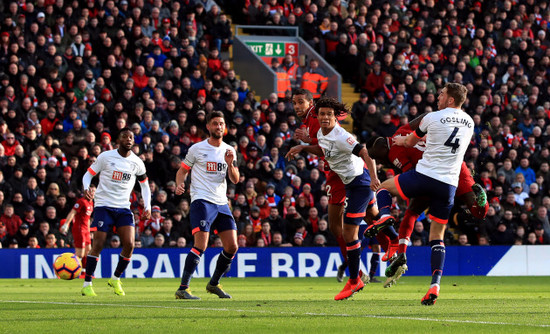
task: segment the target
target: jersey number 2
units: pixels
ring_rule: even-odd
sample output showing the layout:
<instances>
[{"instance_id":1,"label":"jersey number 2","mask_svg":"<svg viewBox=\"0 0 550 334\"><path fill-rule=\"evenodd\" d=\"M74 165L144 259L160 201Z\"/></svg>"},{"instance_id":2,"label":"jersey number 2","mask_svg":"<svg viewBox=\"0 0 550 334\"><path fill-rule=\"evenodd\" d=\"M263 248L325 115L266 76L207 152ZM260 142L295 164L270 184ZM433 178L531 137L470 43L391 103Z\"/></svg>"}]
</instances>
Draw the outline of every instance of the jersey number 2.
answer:
<instances>
[{"instance_id":1,"label":"jersey number 2","mask_svg":"<svg viewBox=\"0 0 550 334\"><path fill-rule=\"evenodd\" d=\"M460 147L459 138L454 139L459 129L458 127L455 127L453 131L449 137L444 144L446 146L448 146L452 148L451 152L456 154L456 150ZM454 141L452 140L455 139Z\"/></svg>"}]
</instances>

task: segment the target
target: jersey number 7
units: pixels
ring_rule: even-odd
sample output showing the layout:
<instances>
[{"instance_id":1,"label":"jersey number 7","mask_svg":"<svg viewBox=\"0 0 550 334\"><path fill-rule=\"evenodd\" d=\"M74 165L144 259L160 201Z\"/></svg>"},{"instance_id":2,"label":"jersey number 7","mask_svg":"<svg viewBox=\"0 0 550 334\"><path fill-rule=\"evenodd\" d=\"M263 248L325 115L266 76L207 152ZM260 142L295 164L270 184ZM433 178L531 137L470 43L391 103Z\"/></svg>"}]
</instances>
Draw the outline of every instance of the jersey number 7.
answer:
<instances>
[{"instance_id":1,"label":"jersey number 7","mask_svg":"<svg viewBox=\"0 0 550 334\"><path fill-rule=\"evenodd\" d=\"M446 146L448 146L452 148L451 153L456 153L456 151L459 147L460 145L459 138L454 139L459 129L458 127L455 127L453 131L449 137L444 144ZM452 140L455 139L454 141Z\"/></svg>"}]
</instances>

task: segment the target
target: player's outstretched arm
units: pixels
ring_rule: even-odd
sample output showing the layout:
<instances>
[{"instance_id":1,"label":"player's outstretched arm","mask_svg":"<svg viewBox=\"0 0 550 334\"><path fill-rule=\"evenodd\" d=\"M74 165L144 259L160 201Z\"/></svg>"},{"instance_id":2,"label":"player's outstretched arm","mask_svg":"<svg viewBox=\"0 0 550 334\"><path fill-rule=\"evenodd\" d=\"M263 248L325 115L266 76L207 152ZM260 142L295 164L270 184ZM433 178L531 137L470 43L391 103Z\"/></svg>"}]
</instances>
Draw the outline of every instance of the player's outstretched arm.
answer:
<instances>
[{"instance_id":1,"label":"player's outstretched arm","mask_svg":"<svg viewBox=\"0 0 550 334\"><path fill-rule=\"evenodd\" d=\"M323 156L324 155L322 150L320 146L318 145L297 145L293 147L289 150L289 151L285 156L285 158L289 160L294 159L295 159L302 150L315 155L319 156Z\"/></svg>"},{"instance_id":2,"label":"player's outstretched arm","mask_svg":"<svg viewBox=\"0 0 550 334\"><path fill-rule=\"evenodd\" d=\"M319 145L313 145L309 144L311 145L304 146L303 150L307 152L308 153L313 154L319 157L325 156L324 155L324 153L322 149Z\"/></svg>"},{"instance_id":3,"label":"player's outstretched arm","mask_svg":"<svg viewBox=\"0 0 550 334\"><path fill-rule=\"evenodd\" d=\"M65 220L65 222L59 229L62 234L67 234L70 225L76 214L76 211L73 209L71 209Z\"/></svg>"},{"instance_id":4,"label":"player's outstretched arm","mask_svg":"<svg viewBox=\"0 0 550 334\"><path fill-rule=\"evenodd\" d=\"M286 159L289 160L293 159L302 151L305 146L303 145L297 145L290 148L290 149L285 156Z\"/></svg>"},{"instance_id":5,"label":"player's outstretched arm","mask_svg":"<svg viewBox=\"0 0 550 334\"><path fill-rule=\"evenodd\" d=\"M176 195L180 195L184 193L185 191L185 181L190 170L183 168L183 166L178 169L176 176L176 182L177 186L175 191Z\"/></svg>"},{"instance_id":6,"label":"player's outstretched arm","mask_svg":"<svg viewBox=\"0 0 550 334\"><path fill-rule=\"evenodd\" d=\"M229 149L226 152L225 156L225 160L227 164L227 173L231 182L235 184L239 182L240 177L240 173L236 165L236 161L235 156L233 150Z\"/></svg>"}]
</instances>

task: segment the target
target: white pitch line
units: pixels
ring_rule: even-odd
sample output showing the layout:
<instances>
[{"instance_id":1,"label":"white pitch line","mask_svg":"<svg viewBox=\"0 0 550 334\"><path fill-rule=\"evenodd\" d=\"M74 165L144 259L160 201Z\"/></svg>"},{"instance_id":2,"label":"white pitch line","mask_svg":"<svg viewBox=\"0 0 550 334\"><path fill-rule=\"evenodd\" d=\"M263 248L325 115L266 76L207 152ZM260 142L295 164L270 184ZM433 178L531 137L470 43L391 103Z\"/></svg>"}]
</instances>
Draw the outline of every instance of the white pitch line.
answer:
<instances>
[{"instance_id":1,"label":"white pitch line","mask_svg":"<svg viewBox=\"0 0 550 334\"><path fill-rule=\"evenodd\" d=\"M199 307L173 306L147 305L116 304L104 303L86 303L64 302L31 301L21 300L0 300L0 303L40 304L57 305L86 306L106 306L136 308L147 308L168 309L191 310L218 311L258 313L269 313L286 314L296 316L314 316L325 317L329 316L336 317L354 317L363 318L386 319L421 321L440 322L463 323L487 325L516 326L522 326L542 328L550 328L550 325L542 324L526 324L503 322L478 321L470 320L447 319L412 317L401 316L379 315L371 315L367 314L363 315L339 314L304 312L306 313L286 312L276 312L265 310L251 310L220 308L203 308Z\"/></svg>"},{"instance_id":2,"label":"white pitch line","mask_svg":"<svg viewBox=\"0 0 550 334\"><path fill-rule=\"evenodd\" d=\"M339 314L321 313L304 313L304 315L321 316L329 316L352 317L361 317L366 318L385 319L408 320L420 321L441 322L465 323L478 324L497 325L520 326L538 327L545 328L550 328L550 325L540 324L524 324L514 323L500 322L478 321L469 320L447 319L412 317L401 316L381 315L368 315L370 314L362 315Z\"/></svg>"},{"instance_id":3,"label":"white pitch line","mask_svg":"<svg viewBox=\"0 0 550 334\"><path fill-rule=\"evenodd\" d=\"M56 302L36 301L14 300L0 300L0 303L11 303L34 304L64 305L79 306L104 306L123 307L146 308L169 309L178 309L197 310L220 311L246 312L267 313L269 311L257 310L243 310L239 309L217 308L186 307L167 306L153 305L142 305L120 304L98 303L86 303Z\"/></svg>"}]
</instances>

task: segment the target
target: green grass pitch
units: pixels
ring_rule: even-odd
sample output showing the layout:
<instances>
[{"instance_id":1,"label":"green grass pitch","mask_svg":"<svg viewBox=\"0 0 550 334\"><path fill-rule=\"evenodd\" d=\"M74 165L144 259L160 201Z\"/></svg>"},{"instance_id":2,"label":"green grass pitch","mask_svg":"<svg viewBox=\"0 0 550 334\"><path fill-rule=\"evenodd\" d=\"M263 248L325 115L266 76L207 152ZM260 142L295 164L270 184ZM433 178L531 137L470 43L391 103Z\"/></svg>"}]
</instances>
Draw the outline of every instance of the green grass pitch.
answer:
<instances>
[{"instance_id":1,"label":"green grass pitch","mask_svg":"<svg viewBox=\"0 0 550 334\"><path fill-rule=\"evenodd\" d=\"M56 280L0 280L0 333L7 333L148 333L316 333L427 333L437 331L448 333L550 333L550 277L443 277L440 298L434 306L421 306L420 300L429 287L429 277L403 277L396 286L385 290L381 284L370 284L349 300L336 302L332 299L345 285L331 278L224 278L222 282L226 291L234 296L232 300L223 300L205 292L207 279L192 279L192 292L203 299L199 301L175 300L174 293L180 282L175 279L122 279L127 296L121 297L113 294L103 278L94 280L94 288L99 297L87 298L80 296L81 280L68 281Z\"/></svg>"}]
</instances>

